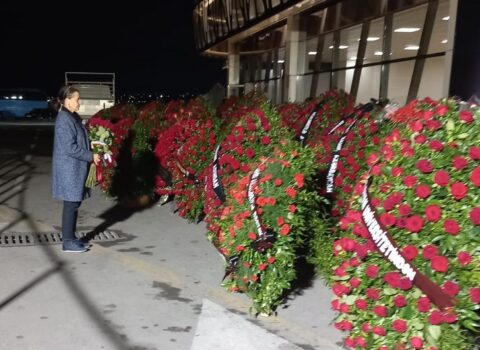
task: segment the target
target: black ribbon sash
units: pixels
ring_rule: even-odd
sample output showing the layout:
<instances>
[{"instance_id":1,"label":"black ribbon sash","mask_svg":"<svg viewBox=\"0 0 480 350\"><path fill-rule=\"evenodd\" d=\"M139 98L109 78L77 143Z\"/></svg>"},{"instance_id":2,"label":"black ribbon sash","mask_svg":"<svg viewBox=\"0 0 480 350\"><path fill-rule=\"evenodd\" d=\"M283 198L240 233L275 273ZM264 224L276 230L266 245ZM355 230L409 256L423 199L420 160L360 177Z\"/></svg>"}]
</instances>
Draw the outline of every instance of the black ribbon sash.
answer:
<instances>
[{"instance_id":1,"label":"black ribbon sash","mask_svg":"<svg viewBox=\"0 0 480 350\"><path fill-rule=\"evenodd\" d=\"M299 143L303 146L307 138L308 134L308 132L311 126L321 107L322 107L326 101L322 100L314 107L312 111L302 129L299 136L298 137Z\"/></svg>"},{"instance_id":2,"label":"black ribbon sash","mask_svg":"<svg viewBox=\"0 0 480 350\"><path fill-rule=\"evenodd\" d=\"M255 224L258 234L258 238L252 244L254 248L258 251L262 252L272 247L274 240L274 233L270 230L264 230L261 223L256 203L256 197L254 193L254 188L258 182L258 178L260 174L260 169L256 168L254 172L252 173L248 187L248 198L250 205L251 214Z\"/></svg>"},{"instance_id":3,"label":"black ribbon sash","mask_svg":"<svg viewBox=\"0 0 480 350\"><path fill-rule=\"evenodd\" d=\"M226 201L226 197L225 192L218 173L219 167L219 154L221 146L221 143L219 143L216 148L214 153L214 157L212 169L212 185L214 193L216 194L219 200L223 203Z\"/></svg>"},{"instance_id":4,"label":"black ribbon sash","mask_svg":"<svg viewBox=\"0 0 480 350\"><path fill-rule=\"evenodd\" d=\"M345 124L347 119L352 119L352 123L346 128L337 144L331 161L329 167L326 178L326 193L330 195L334 192L334 182L338 166L338 162L340 158L340 153L343 148L345 142L348 135L353 127L362 116L366 113L372 110L374 106L373 103L367 103L367 104L360 106L357 110L341 120L329 131L328 135L331 135L337 129L341 126Z\"/></svg>"},{"instance_id":5,"label":"black ribbon sash","mask_svg":"<svg viewBox=\"0 0 480 350\"><path fill-rule=\"evenodd\" d=\"M369 175L362 194L362 219L371 237L379 252L401 272L405 276L427 295L439 309L444 310L454 306L454 299L443 291L442 289L419 271L416 267L410 264L400 251L394 240L390 236L385 228L380 221L371 203L368 191L372 179Z\"/></svg>"}]
</instances>

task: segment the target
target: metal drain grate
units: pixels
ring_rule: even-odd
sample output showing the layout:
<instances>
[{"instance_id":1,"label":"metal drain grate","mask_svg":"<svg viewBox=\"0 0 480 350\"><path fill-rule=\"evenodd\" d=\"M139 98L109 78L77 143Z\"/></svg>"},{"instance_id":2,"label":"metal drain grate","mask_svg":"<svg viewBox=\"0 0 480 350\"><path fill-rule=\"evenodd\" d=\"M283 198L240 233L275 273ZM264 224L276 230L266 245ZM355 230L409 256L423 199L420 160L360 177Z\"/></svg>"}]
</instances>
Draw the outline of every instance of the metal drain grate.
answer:
<instances>
[{"instance_id":1,"label":"metal drain grate","mask_svg":"<svg viewBox=\"0 0 480 350\"><path fill-rule=\"evenodd\" d=\"M20 233L10 232L0 234L0 247L26 246L41 245L60 244L62 241L61 232L37 233ZM116 232L107 230L100 233L90 240L90 242L101 242L114 241L123 238ZM77 236L83 237L88 234L88 232L77 232Z\"/></svg>"}]
</instances>

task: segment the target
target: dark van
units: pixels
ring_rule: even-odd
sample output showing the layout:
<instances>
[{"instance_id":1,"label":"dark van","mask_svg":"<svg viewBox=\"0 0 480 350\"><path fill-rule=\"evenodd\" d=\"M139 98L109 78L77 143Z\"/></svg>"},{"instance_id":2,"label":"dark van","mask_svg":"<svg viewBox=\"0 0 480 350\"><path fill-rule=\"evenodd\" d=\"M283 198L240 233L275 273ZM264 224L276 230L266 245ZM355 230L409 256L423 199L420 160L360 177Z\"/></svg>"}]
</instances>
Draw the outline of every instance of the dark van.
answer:
<instances>
[{"instance_id":1,"label":"dark van","mask_svg":"<svg viewBox=\"0 0 480 350\"><path fill-rule=\"evenodd\" d=\"M43 91L35 89L0 89L0 118L8 119L17 118L48 118L52 116L52 112L50 108L48 96Z\"/></svg>"}]
</instances>

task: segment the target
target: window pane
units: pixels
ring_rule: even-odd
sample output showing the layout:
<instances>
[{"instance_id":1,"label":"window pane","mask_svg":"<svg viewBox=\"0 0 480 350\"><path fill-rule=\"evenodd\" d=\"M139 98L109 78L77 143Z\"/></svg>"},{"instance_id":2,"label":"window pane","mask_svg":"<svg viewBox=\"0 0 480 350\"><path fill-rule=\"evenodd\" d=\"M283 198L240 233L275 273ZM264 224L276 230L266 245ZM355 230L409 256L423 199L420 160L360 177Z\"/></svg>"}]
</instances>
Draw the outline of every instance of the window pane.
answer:
<instances>
[{"instance_id":1,"label":"window pane","mask_svg":"<svg viewBox=\"0 0 480 350\"><path fill-rule=\"evenodd\" d=\"M423 5L418 7L394 14L393 19L392 48L392 59L394 59L417 56L417 53L426 14L427 5Z\"/></svg>"}]
</instances>

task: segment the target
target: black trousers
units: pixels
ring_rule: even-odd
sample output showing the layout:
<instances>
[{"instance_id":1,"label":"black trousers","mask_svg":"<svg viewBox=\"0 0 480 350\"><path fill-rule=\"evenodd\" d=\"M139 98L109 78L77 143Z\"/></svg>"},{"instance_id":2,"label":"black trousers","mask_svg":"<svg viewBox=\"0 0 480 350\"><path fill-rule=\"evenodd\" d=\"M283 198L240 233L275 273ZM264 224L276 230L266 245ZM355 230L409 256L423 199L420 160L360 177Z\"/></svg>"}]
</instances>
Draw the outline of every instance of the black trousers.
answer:
<instances>
[{"instance_id":1,"label":"black trousers","mask_svg":"<svg viewBox=\"0 0 480 350\"><path fill-rule=\"evenodd\" d=\"M63 201L62 225L62 239L63 241L76 239L75 233L78 213L78 210L82 202Z\"/></svg>"}]
</instances>

